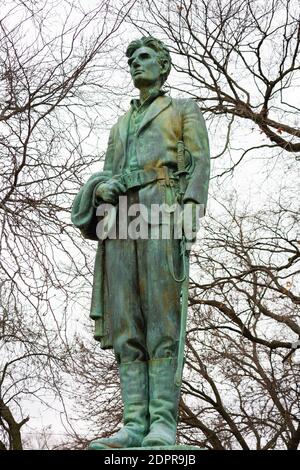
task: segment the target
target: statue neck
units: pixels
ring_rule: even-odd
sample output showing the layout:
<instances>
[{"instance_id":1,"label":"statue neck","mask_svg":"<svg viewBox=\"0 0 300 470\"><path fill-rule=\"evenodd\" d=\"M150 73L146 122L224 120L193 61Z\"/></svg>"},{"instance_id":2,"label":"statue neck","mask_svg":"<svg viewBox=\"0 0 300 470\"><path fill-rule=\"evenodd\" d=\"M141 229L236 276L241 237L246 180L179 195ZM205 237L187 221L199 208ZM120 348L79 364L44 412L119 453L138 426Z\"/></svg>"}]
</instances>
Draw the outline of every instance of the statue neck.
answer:
<instances>
[{"instance_id":1,"label":"statue neck","mask_svg":"<svg viewBox=\"0 0 300 470\"><path fill-rule=\"evenodd\" d=\"M160 82L155 84L149 87L141 88L140 91L140 103L142 104L148 99L151 94L157 91L157 92L160 90L161 86Z\"/></svg>"}]
</instances>

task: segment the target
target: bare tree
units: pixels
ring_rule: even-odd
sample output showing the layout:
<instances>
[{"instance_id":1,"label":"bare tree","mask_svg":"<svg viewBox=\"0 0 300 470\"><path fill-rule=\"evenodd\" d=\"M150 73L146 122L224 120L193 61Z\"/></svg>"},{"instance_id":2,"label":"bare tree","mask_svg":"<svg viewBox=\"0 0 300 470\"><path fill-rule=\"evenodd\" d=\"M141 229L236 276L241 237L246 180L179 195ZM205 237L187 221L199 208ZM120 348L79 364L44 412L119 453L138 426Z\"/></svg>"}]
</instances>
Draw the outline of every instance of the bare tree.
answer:
<instances>
[{"instance_id":1,"label":"bare tree","mask_svg":"<svg viewBox=\"0 0 300 470\"><path fill-rule=\"evenodd\" d=\"M299 60L300 26L299 2L291 0L268 0L263 2L259 0L175 0L165 1L140 0L138 7L130 15L131 21L140 32L155 35L166 41L173 55L173 64L178 74L177 79L170 84L173 89L196 100L205 114L206 119L212 121L211 132L214 137L214 159L227 155L231 161L230 167L225 170L232 170L246 155L262 153L277 158L280 152L285 156L287 152L299 154L300 150L298 83L300 72Z\"/></svg>"},{"instance_id":2,"label":"bare tree","mask_svg":"<svg viewBox=\"0 0 300 470\"><path fill-rule=\"evenodd\" d=\"M223 210L218 218L209 217L205 224L205 239L192 255L196 268L191 284L190 298L191 314L187 339L187 372L182 403L182 424L179 437L184 441L213 449L298 449L300 440L299 373L299 361L294 359L294 354L300 343L299 307L300 303L299 280L300 268L299 209L290 198L289 188L285 197L281 194L279 203L252 213L249 209L243 210L236 207L235 197L222 203Z\"/></svg>"},{"instance_id":3,"label":"bare tree","mask_svg":"<svg viewBox=\"0 0 300 470\"><path fill-rule=\"evenodd\" d=\"M63 399L62 363L72 358L72 341L76 324L68 316L71 309L75 317L82 305L73 303L80 289L82 299L90 287L86 277L92 273L92 256L89 252L88 247L70 226L70 208L73 197L93 165L100 163L99 140L107 124L109 108L108 81L111 73L108 64L113 49L118 42L118 31L134 1L121 2L101 1L89 2L88 6L79 2L55 0L46 2L41 0L24 2L17 0L4 2L1 8L0 31L0 184L1 192L0 205L1 223L0 249L1 329L0 416L1 448L22 449L21 427L29 420L22 407L23 399L36 397L41 400L46 389Z\"/></svg>"},{"instance_id":4,"label":"bare tree","mask_svg":"<svg viewBox=\"0 0 300 470\"><path fill-rule=\"evenodd\" d=\"M77 2L5 1L1 20L0 61L0 166L1 184L0 291L1 295L0 449L20 449L34 441L21 435L29 416L23 404L27 398L42 400L46 392L60 399L68 424L61 448L84 448L93 437L109 435L121 424L120 400L116 367L111 353L104 353L87 338L93 334L83 321L77 321L79 312L88 312L94 253L69 225L70 202L86 176L101 161L102 132L109 124L109 114L116 111L120 89L112 89L112 78L120 66L112 54L118 53L119 29L129 12L138 31L155 34L167 42L173 54L176 73L171 84L174 89L198 101L211 128L214 158L229 172L254 150L275 157L299 152L299 107L295 99L298 76L299 18L298 7L294 1L222 0L157 1L123 2L98 1L86 7ZM240 210L235 205L236 196L224 201L218 217L207 216L205 241L194 249L187 342L187 357L178 440L214 449L249 448L264 449L279 448L294 449L299 446L299 366L292 353L298 345L299 261L298 208L294 207L290 188L270 207L262 211ZM38 444L48 448L47 431L39 430ZM73 397L77 407L66 409L65 397ZM298 176L292 167L293 181ZM224 163L229 156L230 166Z\"/></svg>"},{"instance_id":5,"label":"bare tree","mask_svg":"<svg viewBox=\"0 0 300 470\"><path fill-rule=\"evenodd\" d=\"M22 427L30 420L30 404L35 409L38 401L51 403L49 397L59 400L64 398L64 388L63 365L71 356L72 351L67 342L62 339L63 328L52 325L43 316L28 308L21 309L17 299L12 304L10 291L6 292L2 287L1 292L1 309L4 315L1 321L1 342L0 346L1 358L0 387L0 438L3 448L14 450L22 450L23 444Z\"/></svg>"}]
</instances>

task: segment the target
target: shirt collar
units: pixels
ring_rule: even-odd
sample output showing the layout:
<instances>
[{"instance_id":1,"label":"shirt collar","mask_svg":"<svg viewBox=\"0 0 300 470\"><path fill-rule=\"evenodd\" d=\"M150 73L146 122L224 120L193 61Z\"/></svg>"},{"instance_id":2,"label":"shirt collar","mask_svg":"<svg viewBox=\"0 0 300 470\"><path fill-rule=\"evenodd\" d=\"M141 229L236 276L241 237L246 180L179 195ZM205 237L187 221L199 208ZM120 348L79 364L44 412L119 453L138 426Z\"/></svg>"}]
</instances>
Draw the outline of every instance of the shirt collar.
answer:
<instances>
[{"instance_id":1,"label":"shirt collar","mask_svg":"<svg viewBox=\"0 0 300 470\"><path fill-rule=\"evenodd\" d=\"M152 91L148 98L145 101L141 106L141 104L139 99L132 99L130 103L134 111L135 110L139 110L150 105L158 96L162 96L166 94L167 93L165 90L159 89L160 90L155 89L157 90Z\"/></svg>"}]
</instances>

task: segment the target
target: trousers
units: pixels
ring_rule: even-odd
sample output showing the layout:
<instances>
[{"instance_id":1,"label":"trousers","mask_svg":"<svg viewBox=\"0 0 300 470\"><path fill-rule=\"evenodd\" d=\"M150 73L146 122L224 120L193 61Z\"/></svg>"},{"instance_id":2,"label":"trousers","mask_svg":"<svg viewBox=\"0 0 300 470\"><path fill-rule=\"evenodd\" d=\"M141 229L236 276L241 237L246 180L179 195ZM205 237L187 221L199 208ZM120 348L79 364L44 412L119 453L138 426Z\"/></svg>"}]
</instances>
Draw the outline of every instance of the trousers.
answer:
<instances>
[{"instance_id":1,"label":"trousers","mask_svg":"<svg viewBox=\"0 0 300 470\"><path fill-rule=\"evenodd\" d=\"M171 274L169 265L170 253L172 257L174 272L181 272L180 241L175 239L124 239L107 239L106 244L105 269L107 281L113 346L118 364L137 361L146 361L159 358L176 357L178 348L180 323L180 294L181 284L176 281Z\"/></svg>"}]
</instances>

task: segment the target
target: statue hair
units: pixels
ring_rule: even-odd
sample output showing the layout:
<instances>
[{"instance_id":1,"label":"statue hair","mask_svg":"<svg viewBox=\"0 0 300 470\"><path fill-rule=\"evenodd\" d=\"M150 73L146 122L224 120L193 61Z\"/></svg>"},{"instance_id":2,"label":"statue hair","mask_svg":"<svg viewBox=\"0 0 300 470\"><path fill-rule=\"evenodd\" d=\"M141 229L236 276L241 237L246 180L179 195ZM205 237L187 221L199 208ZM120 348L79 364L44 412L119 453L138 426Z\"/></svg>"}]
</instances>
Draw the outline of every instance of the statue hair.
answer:
<instances>
[{"instance_id":1,"label":"statue hair","mask_svg":"<svg viewBox=\"0 0 300 470\"><path fill-rule=\"evenodd\" d=\"M143 37L139 39L132 41L128 46L126 51L126 55L129 59L134 52L138 49L142 47L148 47L152 49L157 52L158 56L159 63L163 66L167 62L167 71L161 76L162 80L162 85L166 81L170 72L171 68L171 57L168 49L166 45L161 41L151 36Z\"/></svg>"}]
</instances>

